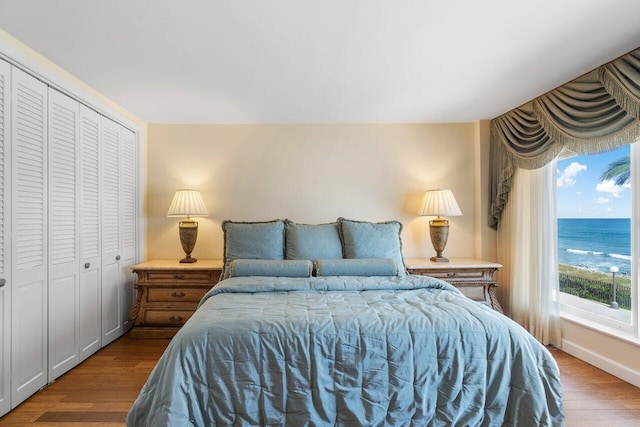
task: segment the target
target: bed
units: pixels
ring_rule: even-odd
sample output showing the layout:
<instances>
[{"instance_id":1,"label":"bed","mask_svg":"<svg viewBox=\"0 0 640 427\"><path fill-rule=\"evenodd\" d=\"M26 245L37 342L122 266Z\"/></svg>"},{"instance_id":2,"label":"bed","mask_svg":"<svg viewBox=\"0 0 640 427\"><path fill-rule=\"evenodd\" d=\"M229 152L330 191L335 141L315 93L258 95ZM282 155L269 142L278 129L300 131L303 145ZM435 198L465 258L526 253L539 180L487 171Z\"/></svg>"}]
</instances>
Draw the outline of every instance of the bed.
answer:
<instances>
[{"instance_id":1,"label":"bed","mask_svg":"<svg viewBox=\"0 0 640 427\"><path fill-rule=\"evenodd\" d=\"M400 224L352 222L364 234L352 233L341 219L334 225L338 234L341 259L324 244L294 259L287 247L297 240L285 221L276 224L273 237L247 230L271 223L225 223L225 278L205 295L197 311L173 339L147 381L127 417L128 426L303 425L326 426L396 425L471 426L564 426L561 390L557 365L549 352L523 329L503 315L464 297L456 288L434 277L405 275L398 259ZM319 230L311 227L300 235L322 239ZM353 236L365 241L363 245L350 241ZM269 252L282 243L282 253ZM327 258L311 259L320 253Z\"/></svg>"}]
</instances>

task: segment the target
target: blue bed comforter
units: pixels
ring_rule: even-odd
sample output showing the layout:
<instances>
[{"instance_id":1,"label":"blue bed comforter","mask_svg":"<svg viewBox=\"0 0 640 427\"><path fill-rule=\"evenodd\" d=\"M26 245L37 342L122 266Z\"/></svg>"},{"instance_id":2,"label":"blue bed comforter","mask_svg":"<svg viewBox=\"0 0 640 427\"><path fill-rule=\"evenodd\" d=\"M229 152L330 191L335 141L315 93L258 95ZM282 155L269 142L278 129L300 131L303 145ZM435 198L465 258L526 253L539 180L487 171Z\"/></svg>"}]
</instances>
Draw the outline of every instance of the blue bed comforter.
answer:
<instances>
[{"instance_id":1,"label":"blue bed comforter","mask_svg":"<svg viewBox=\"0 0 640 427\"><path fill-rule=\"evenodd\" d=\"M448 283L421 275L389 278L358 277L288 278L249 277L225 279L206 295L195 314L171 341L127 416L128 426L212 426L216 425L365 426L377 425L424 426L558 426L564 424L558 368L549 352L516 323L489 308L468 299Z\"/></svg>"}]
</instances>

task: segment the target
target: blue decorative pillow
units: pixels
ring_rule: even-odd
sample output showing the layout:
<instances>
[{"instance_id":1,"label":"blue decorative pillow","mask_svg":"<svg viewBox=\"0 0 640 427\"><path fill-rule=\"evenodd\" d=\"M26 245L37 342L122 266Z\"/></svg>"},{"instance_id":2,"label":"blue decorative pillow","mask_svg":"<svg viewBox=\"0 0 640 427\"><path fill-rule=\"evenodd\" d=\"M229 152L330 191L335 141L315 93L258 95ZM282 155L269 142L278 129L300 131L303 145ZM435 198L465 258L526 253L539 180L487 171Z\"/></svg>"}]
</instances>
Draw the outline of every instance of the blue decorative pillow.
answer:
<instances>
[{"instance_id":1,"label":"blue decorative pillow","mask_svg":"<svg viewBox=\"0 0 640 427\"><path fill-rule=\"evenodd\" d=\"M265 260L243 259L236 259L231 261L230 266L230 272L229 277L263 276L282 277L310 277L312 272L313 264L308 260Z\"/></svg>"},{"instance_id":2,"label":"blue decorative pillow","mask_svg":"<svg viewBox=\"0 0 640 427\"><path fill-rule=\"evenodd\" d=\"M392 221L376 223L369 222L348 220L340 217L338 220L342 237L344 258L392 258L396 261L398 269L398 275L402 276L406 274L405 266L403 261L401 237L402 224L397 221Z\"/></svg>"},{"instance_id":3,"label":"blue decorative pillow","mask_svg":"<svg viewBox=\"0 0 640 427\"><path fill-rule=\"evenodd\" d=\"M338 223L333 223L313 225L305 224L299 224L289 220L285 220L285 258L289 260L310 260L313 262L319 259L325 259L342 258L342 246L338 229Z\"/></svg>"},{"instance_id":4,"label":"blue decorative pillow","mask_svg":"<svg viewBox=\"0 0 640 427\"><path fill-rule=\"evenodd\" d=\"M226 220L222 222L222 227L224 235L224 262L222 275L222 279L228 279L230 262L235 259L255 259L280 260L284 259L284 222L281 220L277 220L265 222L235 222Z\"/></svg>"},{"instance_id":5,"label":"blue decorative pillow","mask_svg":"<svg viewBox=\"0 0 640 427\"><path fill-rule=\"evenodd\" d=\"M315 263L316 276L398 276L398 269L396 261L392 258L371 258L369 259L335 259L317 260Z\"/></svg>"}]
</instances>

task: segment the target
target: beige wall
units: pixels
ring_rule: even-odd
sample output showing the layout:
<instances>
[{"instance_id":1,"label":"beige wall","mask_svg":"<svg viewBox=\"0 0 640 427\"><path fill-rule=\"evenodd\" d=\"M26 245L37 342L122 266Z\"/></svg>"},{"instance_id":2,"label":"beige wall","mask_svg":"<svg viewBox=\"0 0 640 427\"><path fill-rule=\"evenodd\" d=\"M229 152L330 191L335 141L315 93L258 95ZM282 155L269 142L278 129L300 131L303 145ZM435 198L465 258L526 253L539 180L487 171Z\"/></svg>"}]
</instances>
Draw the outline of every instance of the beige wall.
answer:
<instances>
[{"instance_id":1,"label":"beige wall","mask_svg":"<svg viewBox=\"0 0 640 427\"><path fill-rule=\"evenodd\" d=\"M220 226L223 219L248 221L288 218L298 222L317 223L334 221L338 217L375 221L397 219L403 223L403 251L406 257L426 257L434 254L428 235L427 219L416 215L424 190L438 188L451 188L463 212L463 216L451 218L450 238L445 254L452 257L475 257L476 237L475 165L474 154L474 123L455 124L339 125L148 125L147 182L147 241L145 258L177 258L183 255L178 237L177 218L167 218L166 213L174 192L177 188L195 188L201 191L210 214L209 218L199 218L200 227L198 240L193 256L203 258L222 258L223 238Z\"/></svg>"}]
</instances>

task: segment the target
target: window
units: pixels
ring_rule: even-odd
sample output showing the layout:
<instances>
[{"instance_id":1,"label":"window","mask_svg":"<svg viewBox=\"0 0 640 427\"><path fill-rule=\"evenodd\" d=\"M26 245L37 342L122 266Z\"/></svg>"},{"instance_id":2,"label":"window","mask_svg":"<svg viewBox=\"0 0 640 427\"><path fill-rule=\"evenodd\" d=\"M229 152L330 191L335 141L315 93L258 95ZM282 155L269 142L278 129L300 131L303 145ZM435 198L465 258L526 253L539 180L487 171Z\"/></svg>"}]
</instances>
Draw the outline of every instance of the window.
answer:
<instances>
[{"instance_id":1,"label":"window","mask_svg":"<svg viewBox=\"0 0 640 427\"><path fill-rule=\"evenodd\" d=\"M640 237L634 236L635 220L640 211L634 208L634 202L640 199L634 193L632 168L638 163L631 160L639 155L640 148L631 144L606 153L568 157L558 161L557 196L558 224L558 250L561 314L580 318L589 323L637 335L637 264L636 260Z\"/></svg>"}]
</instances>

